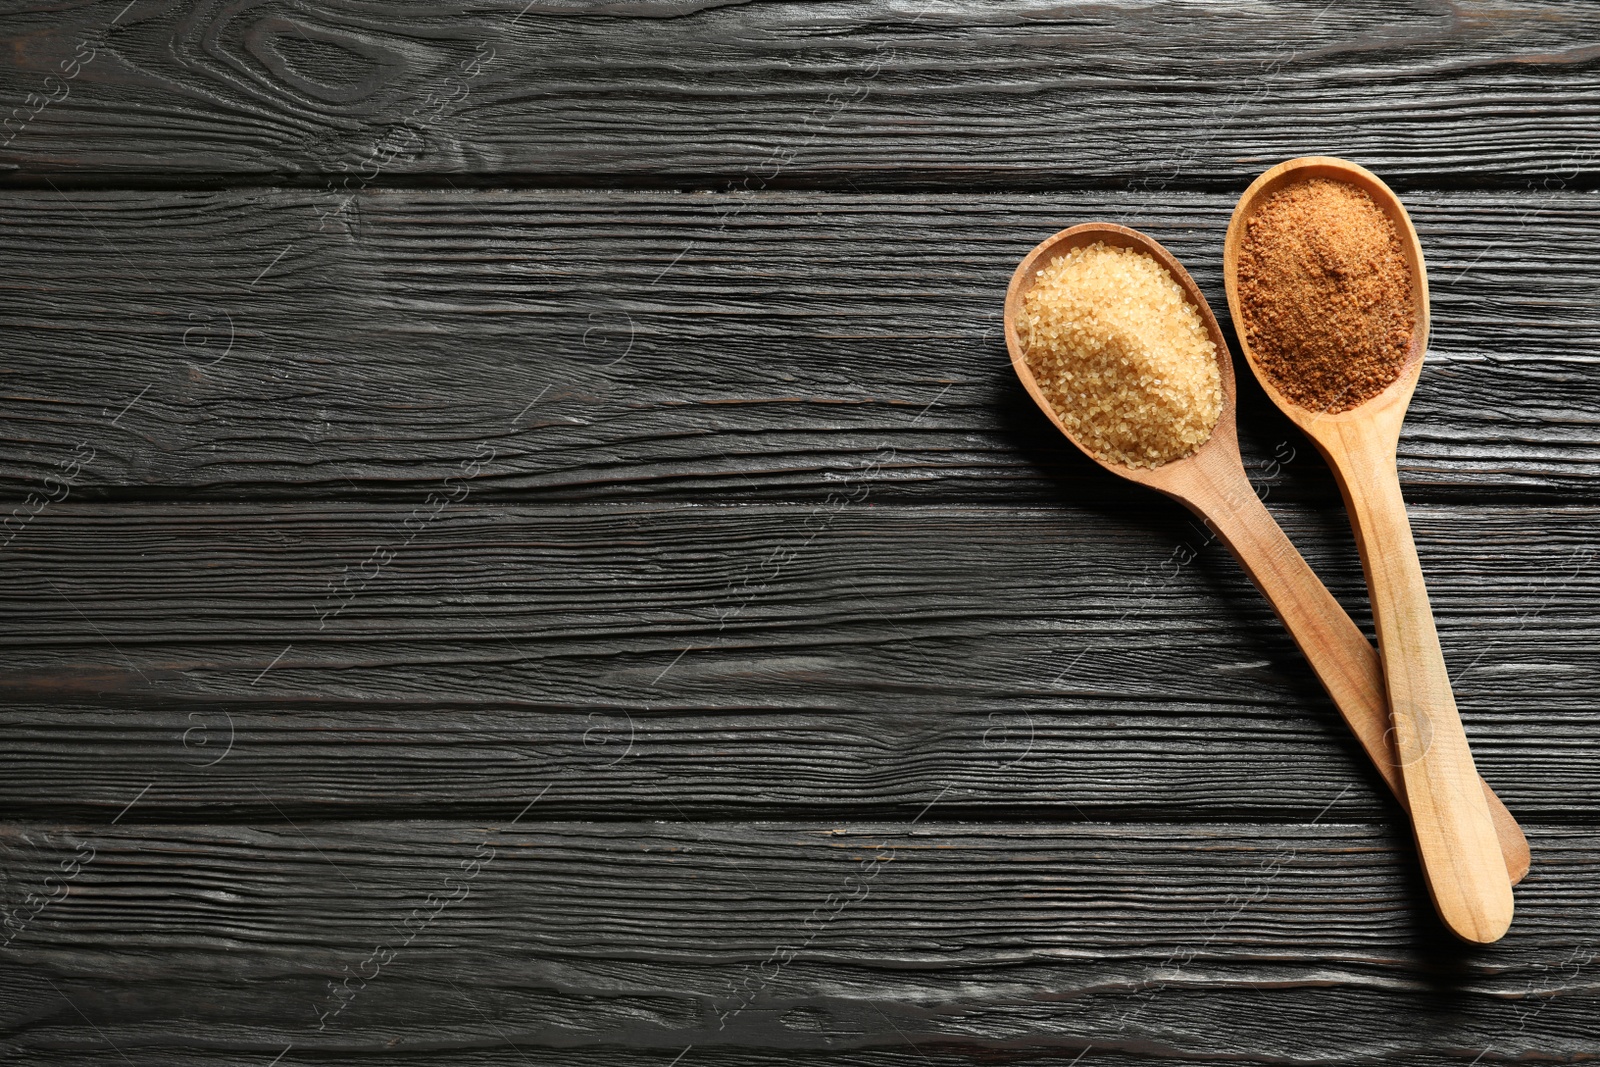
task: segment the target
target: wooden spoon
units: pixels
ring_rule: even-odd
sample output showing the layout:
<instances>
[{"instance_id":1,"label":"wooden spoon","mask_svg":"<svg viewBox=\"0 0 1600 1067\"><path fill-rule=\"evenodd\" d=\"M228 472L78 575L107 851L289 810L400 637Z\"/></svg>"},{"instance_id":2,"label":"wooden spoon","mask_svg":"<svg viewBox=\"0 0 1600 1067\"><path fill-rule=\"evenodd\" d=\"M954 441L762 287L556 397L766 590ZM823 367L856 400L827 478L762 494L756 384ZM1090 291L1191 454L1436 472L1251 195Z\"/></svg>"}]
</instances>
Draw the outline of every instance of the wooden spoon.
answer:
<instances>
[{"instance_id":1,"label":"wooden spoon","mask_svg":"<svg viewBox=\"0 0 1600 1067\"><path fill-rule=\"evenodd\" d=\"M1246 191L1234 211L1226 239L1224 261L1227 295L1242 349L1261 385L1273 402L1312 439L1335 473L1351 519L1368 584L1403 779L1422 862L1435 906L1449 928L1466 941L1495 942L1506 932L1513 914L1513 896L1500 860L1493 813L1482 789L1455 703L1399 483L1395 457L1402 423L1420 373L1429 330L1429 303L1425 263L1417 236L1401 203L1381 180L1360 166L1329 157L1307 157L1280 164L1259 177ZM1264 198L1289 183L1316 177L1330 178L1361 187L1395 224L1412 278L1412 331L1405 370L1383 392L1350 411L1329 414L1301 407L1280 392L1257 363L1241 313L1237 270L1249 221Z\"/></svg>"},{"instance_id":2,"label":"wooden spoon","mask_svg":"<svg viewBox=\"0 0 1600 1067\"><path fill-rule=\"evenodd\" d=\"M1013 366L1025 389L1061 432L1082 449L1040 390L1028 364L1015 326L1025 295L1039 270L1065 251L1098 242L1143 252L1158 261L1178 282L1200 314L1218 356L1224 403L1219 420L1207 441L1189 455L1154 468L1135 468L1090 457L1112 473L1155 489L1181 502L1217 532L1289 631L1365 751L1404 808L1408 798L1389 735L1390 718L1380 661L1371 644L1295 549L1259 499L1245 472L1238 447L1235 422L1235 381L1226 343L1205 299L1186 270L1160 244L1137 231L1112 224L1089 223L1064 230L1042 242L1021 261L1011 280L1005 301L1005 335ZM1497 797L1483 784L1480 793L1493 811L1503 857L1499 877L1520 880L1529 868L1529 849L1521 830Z\"/></svg>"}]
</instances>

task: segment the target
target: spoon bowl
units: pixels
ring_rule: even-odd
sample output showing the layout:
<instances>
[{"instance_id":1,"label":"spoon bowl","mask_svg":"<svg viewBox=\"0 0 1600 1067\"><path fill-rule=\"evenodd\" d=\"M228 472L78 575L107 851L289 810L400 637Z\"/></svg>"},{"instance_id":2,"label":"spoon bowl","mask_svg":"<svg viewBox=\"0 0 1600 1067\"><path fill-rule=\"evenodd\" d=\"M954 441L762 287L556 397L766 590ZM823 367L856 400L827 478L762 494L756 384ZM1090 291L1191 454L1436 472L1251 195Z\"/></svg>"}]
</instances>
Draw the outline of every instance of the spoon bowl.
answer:
<instances>
[{"instance_id":1,"label":"spoon bowl","mask_svg":"<svg viewBox=\"0 0 1600 1067\"><path fill-rule=\"evenodd\" d=\"M1398 442L1401 423L1421 373L1431 326L1427 272L1419 238L1402 203L1378 176L1356 164L1332 157L1306 157L1286 162L1264 173L1249 187L1236 206L1224 244L1224 268L1227 297L1243 354L1262 388L1277 407L1304 430L1323 424L1368 423L1381 414ZM1318 178L1340 181L1361 188L1394 226L1400 238L1401 253L1412 281L1412 330L1400 375L1383 390L1359 406L1343 412L1322 411L1299 405L1279 389L1258 361L1240 318L1237 273L1246 230L1257 209L1271 196L1289 185Z\"/></svg>"},{"instance_id":2,"label":"spoon bowl","mask_svg":"<svg viewBox=\"0 0 1600 1067\"><path fill-rule=\"evenodd\" d=\"M1232 216L1225 243L1224 270L1228 299L1243 353L1268 397L1313 440L1334 472L1350 516L1368 584L1393 725L1394 743L1424 871L1435 906L1448 928L1465 940L1484 944L1501 938L1510 924L1514 906L1508 873L1501 861L1504 833L1481 786L1454 699L1398 479L1396 455L1403 418L1420 377L1430 324L1426 268L1419 239L1401 202L1380 178L1358 165L1330 157L1307 157L1282 163L1260 176L1242 196ZM1239 280L1240 263L1253 218L1269 197L1289 185L1316 178L1332 179L1361 189L1395 227L1410 280L1412 331L1398 376L1381 391L1347 412L1316 410L1298 404L1277 387L1258 358Z\"/></svg>"},{"instance_id":3,"label":"spoon bowl","mask_svg":"<svg viewBox=\"0 0 1600 1067\"><path fill-rule=\"evenodd\" d=\"M1111 223L1086 223L1062 230L1033 249L1019 264L1008 287L1004 315L1005 336L1014 369L1031 398L1062 433L1095 462L1115 474L1166 493L1193 507L1186 494L1199 483L1208 485L1242 467L1236 435L1235 408L1236 384L1230 359L1218 358L1222 403L1219 419L1209 438L1193 452L1153 468L1135 467L1104 460L1078 440L1042 392L1025 358L1025 348L1015 327L1027 292L1038 272L1069 251L1098 243L1143 253L1158 262L1182 287L1190 303L1199 311L1207 335L1219 355L1228 353L1227 345L1204 297L1186 270L1162 245L1136 230Z\"/></svg>"},{"instance_id":4,"label":"spoon bowl","mask_svg":"<svg viewBox=\"0 0 1600 1067\"><path fill-rule=\"evenodd\" d=\"M1381 663L1371 644L1303 559L1264 506L1247 477L1239 451L1235 418L1236 384L1226 342L1204 296L1182 265L1159 243L1136 230L1108 223L1088 223L1060 231L1033 249L1017 266L1007 291L1004 316L1005 337L1012 363L1021 383L1047 418L1086 455L1115 475L1152 487L1185 505L1215 531L1271 605L1296 642L1368 756L1404 808L1408 800L1390 736L1390 719ZM1217 423L1208 439L1189 454L1153 468L1139 468L1103 460L1082 446L1041 391L1029 365L1016 325L1027 292L1040 270L1065 252L1098 242L1147 254L1170 273L1199 314L1217 355L1223 402ZM1480 790L1495 818L1502 878L1520 879L1529 867L1525 836L1498 799L1484 784Z\"/></svg>"}]
</instances>

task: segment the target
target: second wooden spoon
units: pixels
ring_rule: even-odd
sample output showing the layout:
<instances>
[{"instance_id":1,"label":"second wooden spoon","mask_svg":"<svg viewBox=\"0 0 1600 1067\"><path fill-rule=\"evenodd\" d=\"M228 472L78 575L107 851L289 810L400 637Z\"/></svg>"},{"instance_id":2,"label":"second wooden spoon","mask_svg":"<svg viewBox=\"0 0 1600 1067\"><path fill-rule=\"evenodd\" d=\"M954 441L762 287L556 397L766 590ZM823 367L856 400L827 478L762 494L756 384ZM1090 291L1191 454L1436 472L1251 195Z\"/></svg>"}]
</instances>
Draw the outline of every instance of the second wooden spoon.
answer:
<instances>
[{"instance_id":1,"label":"second wooden spoon","mask_svg":"<svg viewBox=\"0 0 1600 1067\"><path fill-rule=\"evenodd\" d=\"M1235 423L1235 383L1227 345L1202 293L1184 268L1163 246L1138 231L1112 224L1089 223L1061 231L1041 243L1019 263L1007 291L1004 319L1006 341L1015 371L1038 406L1067 437L1082 448L1040 390L1027 363L1015 323L1038 270L1068 250L1097 243L1137 250L1157 260L1182 287L1200 314L1218 357L1223 395L1222 415L1208 440L1189 455L1154 468L1135 468L1091 458L1114 474L1151 487L1179 501L1211 525L1273 607L1379 772L1404 807L1408 800L1389 734L1390 718L1380 661L1369 641L1302 558L1257 496L1241 463ZM1499 850L1503 853L1502 879L1519 880L1529 869L1529 848L1519 826L1485 783L1479 793L1493 812Z\"/></svg>"},{"instance_id":2,"label":"second wooden spoon","mask_svg":"<svg viewBox=\"0 0 1600 1067\"><path fill-rule=\"evenodd\" d=\"M1350 516L1367 579L1406 794L1426 878L1438 912L1452 931L1465 940L1481 943L1496 941L1507 931L1515 904L1499 860L1495 828L1458 713L1398 480L1396 453L1402 422L1420 373L1430 325L1426 272L1419 241L1402 204L1379 178L1357 165L1329 157L1305 157L1273 167L1252 184L1236 206L1226 238L1224 264L1227 294L1242 349L1264 391L1315 443L1335 473ZM1412 324L1407 361L1396 382L1355 408L1338 413L1316 412L1295 403L1278 390L1257 361L1241 302L1238 268L1251 217L1266 198L1285 185L1312 178L1329 178L1362 188L1395 226L1411 276Z\"/></svg>"}]
</instances>

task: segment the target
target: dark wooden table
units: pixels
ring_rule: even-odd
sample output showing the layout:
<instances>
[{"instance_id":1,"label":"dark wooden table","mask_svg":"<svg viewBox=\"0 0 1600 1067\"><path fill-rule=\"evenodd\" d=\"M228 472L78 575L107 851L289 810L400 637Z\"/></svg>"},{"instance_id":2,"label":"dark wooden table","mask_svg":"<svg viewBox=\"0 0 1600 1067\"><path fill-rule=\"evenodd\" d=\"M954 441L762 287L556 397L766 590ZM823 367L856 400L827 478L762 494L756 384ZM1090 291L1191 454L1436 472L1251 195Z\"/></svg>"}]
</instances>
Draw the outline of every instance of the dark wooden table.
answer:
<instances>
[{"instance_id":1,"label":"dark wooden table","mask_svg":"<svg viewBox=\"0 0 1600 1067\"><path fill-rule=\"evenodd\" d=\"M0 537L1 1058L6 1064L453 1065L1476 1063L1600 1058L1596 520L1600 520L1600 10L1555 2L989 4L974 0L410 4L368 0L18 3L4 20L0 479L10 516ZM1050 431L1012 378L997 325L1004 284L1020 255L1049 232L1091 218L1138 225L1175 250L1222 314L1221 239L1236 195L1267 165L1307 152L1348 156L1386 177L1411 209L1431 264L1435 334L1399 459L1446 653L1481 769L1524 824L1535 855L1510 936L1488 950L1453 943L1433 919L1401 819L1286 635L1222 548L1175 506L1098 471ZM1370 623L1357 560L1328 470L1244 375L1239 418L1247 463L1274 513L1353 615Z\"/></svg>"}]
</instances>

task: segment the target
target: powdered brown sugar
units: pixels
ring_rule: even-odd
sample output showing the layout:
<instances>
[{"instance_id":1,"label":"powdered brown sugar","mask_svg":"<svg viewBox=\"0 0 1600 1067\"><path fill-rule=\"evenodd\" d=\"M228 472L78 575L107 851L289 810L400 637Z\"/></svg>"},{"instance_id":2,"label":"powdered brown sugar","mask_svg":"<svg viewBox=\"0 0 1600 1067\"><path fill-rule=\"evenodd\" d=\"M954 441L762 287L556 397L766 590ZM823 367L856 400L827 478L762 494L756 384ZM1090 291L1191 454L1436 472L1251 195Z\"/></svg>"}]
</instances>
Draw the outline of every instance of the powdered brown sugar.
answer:
<instances>
[{"instance_id":1,"label":"powdered brown sugar","mask_svg":"<svg viewBox=\"0 0 1600 1067\"><path fill-rule=\"evenodd\" d=\"M1397 378L1405 366L1415 325L1412 304L1412 281L1396 225L1360 187L1341 181L1317 177L1287 185L1267 197L1250 217L1239 255L1238 275L1241 328L1256 364L1278 390L1303 409L1331 413L1347 411L1374 397Z\"/></svg>"}]
</instances>

